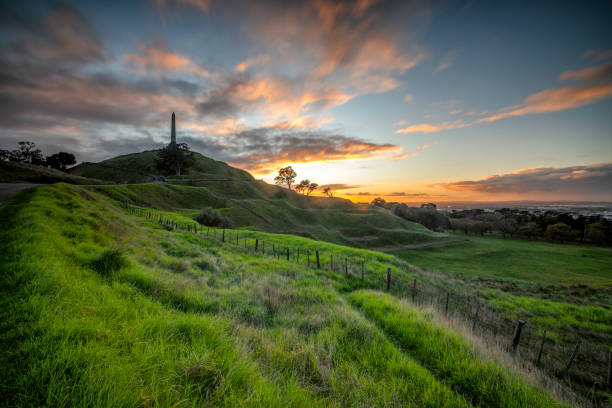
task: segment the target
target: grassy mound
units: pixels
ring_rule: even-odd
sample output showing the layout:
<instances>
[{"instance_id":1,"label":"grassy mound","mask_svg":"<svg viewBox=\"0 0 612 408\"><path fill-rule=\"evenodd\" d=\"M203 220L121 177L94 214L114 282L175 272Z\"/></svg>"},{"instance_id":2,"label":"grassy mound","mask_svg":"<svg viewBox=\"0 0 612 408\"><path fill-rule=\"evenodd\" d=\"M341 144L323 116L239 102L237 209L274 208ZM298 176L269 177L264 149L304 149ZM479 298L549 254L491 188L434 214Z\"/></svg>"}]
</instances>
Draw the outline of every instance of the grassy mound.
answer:
<instances>
[{"instance_id":1,"label":"grassy mound","mask_svg":"<svg viewBox=\"0 0 612 408\"><path fill-rule=\"evenodd\" d=\"M471 377L472 390L466 394L429 362L438 358L425 349L413 354L375 318L369 318L353 307L359 299L345 296L343 291L372 284L338 272L305 268L302 264L273 259L191 233L167 230L155 220L132 216L102 194L66 184L22 191L0 208L0 269L0 365L0 398L9 406L251 406L263 407L352 406L466 407L485 399L484 393L491 389L491 378ZM268 241L302 240L302 244L367 257L372 282L381 281L384 267L395 258L384 254L311 241L305 238L264 235ZM537 390L519 384L520 395L502 394L509 406L527 406L524 401L560 405ZM515 386L507 377L494 377L500 390ZM185 215L173 214L178 221Z\"/></svg>"}]
</instances>

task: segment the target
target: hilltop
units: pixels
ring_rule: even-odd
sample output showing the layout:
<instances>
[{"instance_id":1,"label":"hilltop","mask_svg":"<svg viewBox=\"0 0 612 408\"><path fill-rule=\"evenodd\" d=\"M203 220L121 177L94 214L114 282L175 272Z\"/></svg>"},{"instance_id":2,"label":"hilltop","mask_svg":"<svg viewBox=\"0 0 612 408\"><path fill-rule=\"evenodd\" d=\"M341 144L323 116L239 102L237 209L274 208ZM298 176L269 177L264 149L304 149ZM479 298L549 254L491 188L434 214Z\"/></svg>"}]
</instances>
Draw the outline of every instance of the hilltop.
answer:
<instances>
[{"instance_id":1,"label":"hilltop","mask_svg":"<svg viewBox=\"0 0 612 408\"><path fill-rule=\"evenodd\" d=\"M446 239L446 235L434 233L422 226L405 220L386 210L353 203L348 199L304 196L279 186L256 180L247 172L230 166L225 163L208 158L198 153L194 153L195 163L185 175L189 182L166 178L172 183L156 184L132 184L121 186L106 186L95 189L115 199L124 200L140 205L175 211L181 211L194 217L205 207L209 206L229 217L237 227L251 227L261 231L292 234L361 248L378 249L396 249L411 245L428 243ZM158 150L120 156L97 163L86 163L70 168L70 174L92 178L100 178L121 183L141 183L153 181L157 172L155 162Z\"/></svg>"}]
</instances>

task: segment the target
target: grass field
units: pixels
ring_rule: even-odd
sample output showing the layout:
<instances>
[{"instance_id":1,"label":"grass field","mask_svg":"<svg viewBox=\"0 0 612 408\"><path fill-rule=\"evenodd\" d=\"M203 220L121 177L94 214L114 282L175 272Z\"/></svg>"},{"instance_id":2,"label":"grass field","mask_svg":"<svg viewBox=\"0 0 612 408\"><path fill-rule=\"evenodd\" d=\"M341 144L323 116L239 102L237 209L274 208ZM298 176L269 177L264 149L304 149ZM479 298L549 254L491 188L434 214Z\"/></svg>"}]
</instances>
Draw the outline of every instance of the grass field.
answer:
<instances>
[{"instance_id":1,"label":"grass field","mask_svg":"<svg viewBox=\"0 0 612 408\"><path fill-rule=\"evenodd\" d=\"M545 285L581 285L612 289L612 248L575 244L561 244L505 238L499 236L489 235L484 237L468 236L462 240L448 245L396 252L397 256L413 264L432 270L475 277L533 282Z\"/></svg>"},{"instance_id":2,"label":"grass field","mask_svg":"<svg viewBox=\"0 0 612 408\"><path fill-rule=\"evenodd\" d=\"M0 279L0 363L3 369L0 379L0 401L9 406L289 406L550 407L563 405L511 369L478 353L469 340L441 325L425 314L376 291L355 291L381 282L386 264L400 265L392 256L294 237L255 232L270 242L287 243L299 240L300 245L367 259L371 269L365 282L341 273L306 268L301 264L274 259L186 232L170 231L155 220L132 216L111 202L106 195L67 185L55 185L21 192L0 208L0 265L3 272ZM177 221L184 219L183 214L173 214Z\"/></svg>"}]
</instances>

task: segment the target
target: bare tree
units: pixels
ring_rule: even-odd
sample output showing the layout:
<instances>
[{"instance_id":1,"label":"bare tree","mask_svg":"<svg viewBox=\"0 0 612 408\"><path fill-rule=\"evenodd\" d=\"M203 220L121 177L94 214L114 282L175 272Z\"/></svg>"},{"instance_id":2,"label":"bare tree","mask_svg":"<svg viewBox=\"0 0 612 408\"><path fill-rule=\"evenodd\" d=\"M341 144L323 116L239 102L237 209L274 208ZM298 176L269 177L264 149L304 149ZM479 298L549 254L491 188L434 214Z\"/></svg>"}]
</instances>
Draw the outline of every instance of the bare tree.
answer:
<instances>
[{"instance_id":1,"label":"bare tree","mask_svg":"<svg viewBox=\"0 0 612 408\"><path fill-rule=\"evenodd\" d=\"M329 187L324 187L322 191L324 195L325 195L329 198L332 198L333 196L333 192L331 188Z\"/></svg>"}]
</instances>

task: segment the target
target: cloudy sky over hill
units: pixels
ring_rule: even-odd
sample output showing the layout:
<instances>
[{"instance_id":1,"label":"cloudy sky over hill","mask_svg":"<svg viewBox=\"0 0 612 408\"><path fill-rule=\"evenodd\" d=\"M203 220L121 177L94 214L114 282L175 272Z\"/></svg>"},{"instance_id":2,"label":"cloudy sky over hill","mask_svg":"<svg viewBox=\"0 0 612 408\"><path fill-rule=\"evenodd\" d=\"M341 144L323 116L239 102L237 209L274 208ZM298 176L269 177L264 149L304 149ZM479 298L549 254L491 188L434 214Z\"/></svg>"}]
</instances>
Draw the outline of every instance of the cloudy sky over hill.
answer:
<instances>
[{"instance_id":1,"label":"cloudy sky over hill","mask_svg":"<svg viewBox=\"0 0 612 408\"><path fill-rule=\"evenodd\" d=\"M376 193L398 201L445 200L504 200L527 199L612 200L612 9L608 2L578 2L560 5L556 2L511 2L446 1L429 3L402 1L256 1L146 0L129 2L3 2L0 8L0 98L4 112L0 118L0 148L13 148L19 140L33 140L48 154L63 150L74 151L80 160L95 161L130 152L159 147L168 142L171 112L177 113L178 138L201 153L245 169L269 181L280 166L292 163L299 176L341 188L337 194L365 201Z\"/></svg>"}]
</instances>

